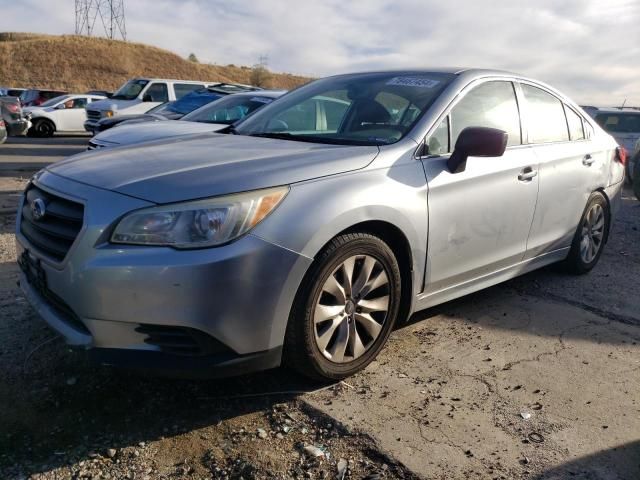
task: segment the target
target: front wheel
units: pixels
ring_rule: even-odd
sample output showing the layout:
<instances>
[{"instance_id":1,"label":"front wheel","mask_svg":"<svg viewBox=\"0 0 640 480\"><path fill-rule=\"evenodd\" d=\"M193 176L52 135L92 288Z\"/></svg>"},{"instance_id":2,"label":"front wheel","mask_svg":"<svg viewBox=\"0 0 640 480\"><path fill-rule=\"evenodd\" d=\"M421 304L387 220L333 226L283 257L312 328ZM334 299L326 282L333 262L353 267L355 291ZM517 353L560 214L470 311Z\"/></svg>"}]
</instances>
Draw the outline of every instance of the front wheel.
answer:
<instances>
[{"instance_id":1,"label":"front wheel","mask_svg":"<svg viewBox=\"0 0 640 480\"><path fill-rule=\"evenodd\" d=\"M50 121L46 119L40 119L34 121L33 127L29 131L33 136L40 137L48 138L53 136L55 131L55 125Z\"/></svg>"},{"instance_id":2,"label":"front wheel","mask_svg":"<svg viewBox=\"0 0 640 480\"><path fill-rule=\"evenodd\" d=\"M574 237L570 252L566 260L564 261L564 265L570 273L579 274L585 274L595 267L602 254L608 236L610 225L610 215L608 202L602 193L596 192L590 196Z\"/></svg>"},{"instance_id":3,"label":"front wheel","mask_svg":"<svg viewBox=\"0 0 640 480\"><path fill-rule=\"evenodd\" d=\"M401 275L399 266L393 252L382 239L366 233L355 233L338 236L320 253L307 274L296 297L290 318L285 341L285 362L305 375L319 380L337 380L350 376L368 365L384 346L398 316L401 294Z\"/></svg>"}]
</instances>

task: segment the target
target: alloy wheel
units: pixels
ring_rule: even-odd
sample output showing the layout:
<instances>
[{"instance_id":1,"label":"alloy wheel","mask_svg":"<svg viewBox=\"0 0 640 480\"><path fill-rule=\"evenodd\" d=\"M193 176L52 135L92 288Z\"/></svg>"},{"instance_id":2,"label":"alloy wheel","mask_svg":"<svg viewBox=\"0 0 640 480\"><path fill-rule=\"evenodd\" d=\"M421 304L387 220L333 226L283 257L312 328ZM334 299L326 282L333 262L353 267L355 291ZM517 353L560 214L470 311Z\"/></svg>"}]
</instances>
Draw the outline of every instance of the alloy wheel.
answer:
<instances>
[{"instance_id":1,"label":"alloy wheel","mask_svg":"<svg viewBox=\"0 0 640 480\"><path fill-rule=\"evenodd\" d=\"M581 234L580 253L582 261L587 264L591 263L596 257L602 246L605 230L605 213L603 207L598 203L594 203L585 216L583 221Z\"/></svg>"},{"instance_id":2,"label":"alloy wheel","mask_svg":"<svg viewBox=\"0 0 640 480\"><path fill-rule=\"evenodd\" d=\"M316 345L325 358L336 363L347 363L359 358L373 345L380 334L387 319L390 302L389 276L381 262L368 255L354 255L345 260L327 277L315 306L313 317Z\"/></svg>"}]
</instances>

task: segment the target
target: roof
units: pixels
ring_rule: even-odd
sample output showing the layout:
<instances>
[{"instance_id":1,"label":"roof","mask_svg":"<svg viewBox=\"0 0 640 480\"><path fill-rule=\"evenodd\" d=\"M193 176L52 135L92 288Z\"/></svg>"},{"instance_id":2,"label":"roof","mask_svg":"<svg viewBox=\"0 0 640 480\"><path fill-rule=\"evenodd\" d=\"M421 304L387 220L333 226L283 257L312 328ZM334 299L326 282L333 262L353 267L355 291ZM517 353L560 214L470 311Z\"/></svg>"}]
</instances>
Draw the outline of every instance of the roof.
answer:
<instances>
[{"instance_id":1,"label":"roof","mask_svg":"<svg viewBox=\"0 0 640 480\"><path fill-rule=\"evenodd\" d=\"M626 107L628 108L612 107L596 107L592 108L593 114L602 113L616 113L621 114L619 113L632 114L640 114L640 110L634 108Z\"/></svg>"},{"instance_id":2,"label":"roof","mask_svg":"<svg viewBox=\"0 0 640 480\"><path fill-rule=\"evenodd\" d=\"M260 97L277 98L288 92L285 90L259 90L257 91L253 91L234 93L231 95L236 96L241 96Z\"/></svg>"}]
</instances>

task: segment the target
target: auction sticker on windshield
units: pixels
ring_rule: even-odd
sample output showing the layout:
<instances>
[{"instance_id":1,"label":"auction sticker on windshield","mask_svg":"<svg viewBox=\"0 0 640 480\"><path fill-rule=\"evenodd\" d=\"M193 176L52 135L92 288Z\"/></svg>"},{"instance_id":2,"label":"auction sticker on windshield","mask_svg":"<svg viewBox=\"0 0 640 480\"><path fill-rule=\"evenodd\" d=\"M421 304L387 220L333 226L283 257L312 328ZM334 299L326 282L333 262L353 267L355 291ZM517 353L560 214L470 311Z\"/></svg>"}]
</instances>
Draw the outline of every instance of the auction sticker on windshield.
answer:
<instances>
[{"instance_id":1,"label":"auction sticker on windshield","mask_svg":"<svg viewBox=\"0 0 640 480\"><path fill-rule=\"evenodd\" d=\"M401 77L395 77L391 79L387 82L387 85L406 86L413 87L428 88L432 88L440 84L440 81L422 77L412 76L403 76Z\"/></svg>"}]
</instances>

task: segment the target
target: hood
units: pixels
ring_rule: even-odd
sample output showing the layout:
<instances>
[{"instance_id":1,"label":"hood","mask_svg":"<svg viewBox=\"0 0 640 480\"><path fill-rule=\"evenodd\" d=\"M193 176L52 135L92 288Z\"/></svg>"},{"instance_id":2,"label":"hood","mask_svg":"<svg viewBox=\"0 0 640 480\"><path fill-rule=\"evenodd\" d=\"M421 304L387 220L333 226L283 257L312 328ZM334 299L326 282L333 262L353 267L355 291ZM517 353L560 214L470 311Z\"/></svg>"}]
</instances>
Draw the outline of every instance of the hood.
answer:
<instances>
[{"instance_id":1,"label":"hood","mask_svg":"<svg viewBox=\"0 0 640 480\"><path fill-rule=\"evenodd\" d=\"M52 108L45 108L38 106L30 106L26 107L23 107L22 109L24 113L36 114L39 113L44 112L51 111L54 109Z\"/></svg>"},{"instance_id":2,"label":"hood","mask_svg":"<svg viewBox=\"0 0 640 480\"><path fill-rule=\"evenodd\" d=\"M364 168L375 158L380 149L374 146L350 146L328 145L226 134L209 133L182 137L127 147L101 149L77 155L46 167L52 173L93 186L114 191L156 203L167 203L195 199L287 184Z\"/></svg>"},{"instance_id":3,"label":"hood","mask_svg":"<svg viewBox=\"0 0 640 480\"><path fill-rule=\"evenodd\" d=\"M122 124L115 128L107 130L98 134L95 138L95 140L121 145L125 145L161 139L176 136L200 133L214 132L227 127L227 125L219 124L212 124L182 121L142 121L144 122L133 124ZM150 120L155 120L152 116Z\"/></svg>"}]
</instances>

